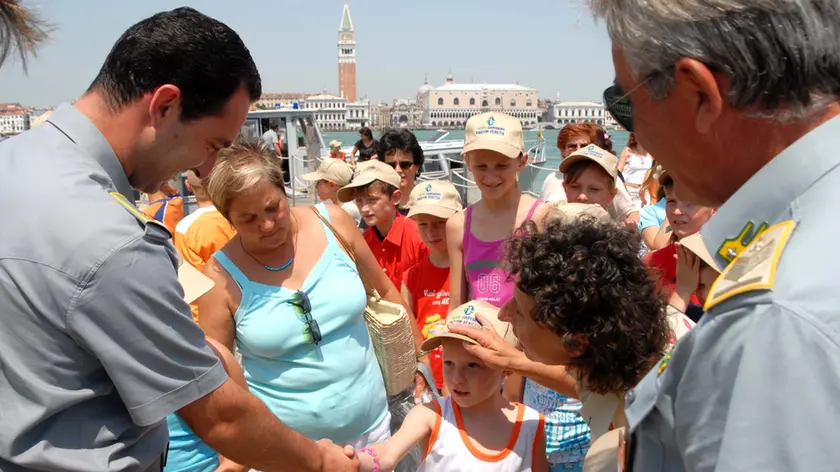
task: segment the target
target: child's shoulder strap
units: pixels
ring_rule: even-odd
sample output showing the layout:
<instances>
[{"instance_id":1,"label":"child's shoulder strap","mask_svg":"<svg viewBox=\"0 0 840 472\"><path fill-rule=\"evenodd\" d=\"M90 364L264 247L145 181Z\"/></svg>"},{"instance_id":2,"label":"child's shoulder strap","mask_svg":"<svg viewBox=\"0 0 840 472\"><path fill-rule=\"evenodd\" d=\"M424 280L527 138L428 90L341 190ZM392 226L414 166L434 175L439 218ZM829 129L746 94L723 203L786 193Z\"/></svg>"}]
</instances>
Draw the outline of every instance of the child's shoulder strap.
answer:
<instances>
[{"instance_id":1,"label":"child's shoulder strap","mask_svg":"<svg viewBox=\"0 0 840 472\"><path fill-rule=\"evenodd\" d=\"M439 400L434 400L429 404L436 414L435 422L430 433L427 447L424 453L424 459L432 450L439 435L442 422L442 408ZM440 401L445 401L449 398L445 398Z\"/></svg>"}]
</instances>

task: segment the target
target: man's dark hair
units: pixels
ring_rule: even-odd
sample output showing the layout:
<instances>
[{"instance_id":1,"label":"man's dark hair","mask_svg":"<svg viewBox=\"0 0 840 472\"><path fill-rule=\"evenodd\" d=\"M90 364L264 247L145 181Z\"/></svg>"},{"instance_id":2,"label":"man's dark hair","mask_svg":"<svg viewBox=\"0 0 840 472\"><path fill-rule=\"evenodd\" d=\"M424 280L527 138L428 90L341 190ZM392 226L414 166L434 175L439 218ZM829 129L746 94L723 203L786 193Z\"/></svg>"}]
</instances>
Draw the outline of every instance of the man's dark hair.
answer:
<instances>
[{"instance_id":1,"label":"man's dark hair","mask_svg":"<svg viewBox=\"0 0 840 472\"><path fill-rule=\"evenodd\" d=\"M379 140L378 155L381 160L385 161L386 157L398 151L403 151L409 153L412 157L413 162L417 169L416 177L419 177L421 172L424 161L424 153L415 135L411 132L405 129L387 129L382 135Z\"/></svg>"},{"instance_id":2,"label":"man's dark hair","mask_svg":"<svg viewBox=\"0 0 840 472\"><path fill-rule=\"evenodd\" d=\"M570 222L556 220L549 223L545 232L539 232L533 222L526 222L518 234L507 243L506 256L511 274L518 288L535 302L533 310L527 315L562 339L566 350L583 353L570 361L588 390L601 394L621 393L635 386L664 353L670 331L665 312L666 303L644 264L638 256L641 242L638 230L622 228L612 222L599 221L592 217L582 216Z\"/></svg>"},{"instance_id":3,"label":"man's dark hair","mask_svg":"<svg viewBox=\"0 0 840 472\"><path fill-rule=\"evenodd\" d=\"M181 120L188 120L219 114L232 95L241 87L245 87L252 102L261 96L261 79L250 53L236 32L224 24L191 8L183 7L170 11L158 13L130 27L116 42L88 91L96 91L102 94L110 107L118 109L166 84L178 86L181 92Z\"/></svg>"},{"instance_id":4,"label":"man's dark hair","mask_svg":"<svg viewBox=\"0 0 840 472\"><path fill-rule=\"evenodd\" d=\"M269 127L269 129L273 130L277 130L279 129L279 125L276 123L271 123Z\"/></svg>"}]
</instances>

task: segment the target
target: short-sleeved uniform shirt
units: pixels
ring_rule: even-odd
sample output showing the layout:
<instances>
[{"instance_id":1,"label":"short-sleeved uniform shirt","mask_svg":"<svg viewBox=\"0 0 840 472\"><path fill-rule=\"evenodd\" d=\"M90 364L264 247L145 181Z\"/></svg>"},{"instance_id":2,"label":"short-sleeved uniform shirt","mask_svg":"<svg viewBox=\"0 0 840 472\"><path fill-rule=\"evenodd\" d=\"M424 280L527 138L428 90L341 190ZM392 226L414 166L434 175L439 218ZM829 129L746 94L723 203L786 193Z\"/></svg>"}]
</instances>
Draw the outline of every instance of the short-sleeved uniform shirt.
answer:
<instances>
[{"instance_id":1,"label":"short-sleeved uniform shirt","mask_svg":"<svg viewBox=\"0 0 840 472\"><path fill-rule=\"evenodd\" d=\"M93 472L159 471L167 440L166 416L219 387L227 378L221 363L205 343L203 333L193 321L176 274L177 257L168 232L158 223L146 223L144 215L120 195L131 195L128 179L112 148L91 121L77 109L65 103L43 125L0 144L0 211L3 215L0 246L0 392L0 471L56 470Z\"/></svg>"},{"instance_id":2,"label":"short-sleeved uniform shirt","mask_svg":"<svg viewBox=\"0 0 840 472\"><path fill-rule=\"evenodd\" d=\"M415 222L398 213L394 222L388 234L381 238L376 228L372 227L364 230L363 236L376 259L396 288L401 286L405 272L428 256L428 249L420 238L418 229Z\"/></svg>"},{"instance_id":3,"label":"short-sleeved uniform shirt","mask_svg":"<svg viewBox=\"0 0 840 472\"><path fill-rule=\"evenodd\" d=\"M837 445L838 401L840 394L840 298L835 270L840 266L840 251L836 250L840 224L836 204L840 178L840 118L833 118L803 137L774 158L746 182L704 226L701 232L707 247L724 269L706 300L706 315L627 397L627 415L631 437L628 456L634 471L836 471L840 456Z\"/></svg>"}]
</instances>

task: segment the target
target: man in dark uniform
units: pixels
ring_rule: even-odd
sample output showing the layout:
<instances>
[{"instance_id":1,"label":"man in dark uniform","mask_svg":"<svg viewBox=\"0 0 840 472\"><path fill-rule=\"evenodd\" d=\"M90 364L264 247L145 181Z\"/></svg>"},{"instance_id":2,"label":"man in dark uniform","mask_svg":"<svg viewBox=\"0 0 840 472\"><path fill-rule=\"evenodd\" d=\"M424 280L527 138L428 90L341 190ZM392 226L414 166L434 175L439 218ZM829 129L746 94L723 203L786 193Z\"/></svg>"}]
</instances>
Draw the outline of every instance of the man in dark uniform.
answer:
<instances>
[{"instance_id":1,"label":"man in dark uniform","mask_svg":"<svg viewBox=\"0 0 840 472\"><path fill-rule=\"evenodd\" d=\"M191 168L200 177L208 176L220 149L230 145L240 131L250 105L261 95L260 76L247 48L231 28L190 8L182 8L154 15L129 28L117 41L89 90L75 105L61 105L44 125L0 144L0 211L3 215L0 246L0 471L161 471L168 439L165 417L176 411L199 437L227 458L267 471L351 471L359 467L351 452L327 442L317 444L284 426L261 402L231 381L195 323L176 277L177 257L167 229L139 212L127 198L134 188L150 193L175 174ZM32 193L32 182L48 191Z\"/></svg>"}]
</instances>

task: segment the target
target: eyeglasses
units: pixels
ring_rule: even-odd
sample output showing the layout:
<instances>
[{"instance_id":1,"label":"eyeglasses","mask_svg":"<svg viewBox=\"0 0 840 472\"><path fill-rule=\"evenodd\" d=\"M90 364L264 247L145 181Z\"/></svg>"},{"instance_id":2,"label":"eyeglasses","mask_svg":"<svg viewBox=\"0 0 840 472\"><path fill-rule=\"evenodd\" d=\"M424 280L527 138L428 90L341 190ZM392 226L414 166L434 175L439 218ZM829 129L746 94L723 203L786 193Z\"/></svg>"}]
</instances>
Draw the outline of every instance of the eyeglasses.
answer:
<instances>
[{"instance_id":1,"label":"eyeglasses","mask_svg":"<svg viewBox=\"0 0 840 472\"><path fill-rule=\"evenodd\" d=\"M394 161L390 162L385 162L393 168L396 169L397 165L403 170L407 170L412 166L414 165L413 162L403 161Z\"/></svg>"},{"instance_id":2,"label":"eyeglasses","mask_svg":"<svg viewBox=\"0 0 840 472\"><path fill-rule=\"evenodd\" d=\"M291 304L298 309L298 314L303 316L303 320L306 324L306 330L305 337L307 338L307 342L317 345L321 342L322 336L318 322L311 317L311 303L306 293L300 290L297 290L294 295Z\"/></svg>"}]
</instances>

